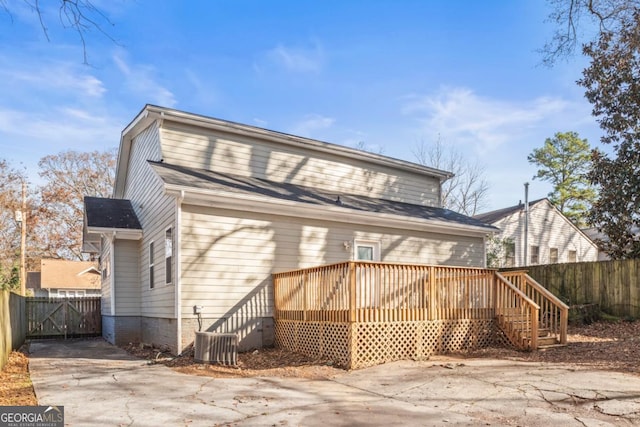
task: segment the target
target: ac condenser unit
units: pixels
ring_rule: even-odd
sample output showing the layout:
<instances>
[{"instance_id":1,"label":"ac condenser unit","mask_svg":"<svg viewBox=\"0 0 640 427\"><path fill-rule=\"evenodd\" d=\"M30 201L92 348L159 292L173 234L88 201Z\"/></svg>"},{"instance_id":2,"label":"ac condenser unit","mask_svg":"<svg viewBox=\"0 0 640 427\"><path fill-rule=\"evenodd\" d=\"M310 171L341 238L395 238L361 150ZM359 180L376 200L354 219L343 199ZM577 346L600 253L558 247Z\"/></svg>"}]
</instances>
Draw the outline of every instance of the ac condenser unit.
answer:
<instances>
[{"instance_id":1,"label":"ac condenser unit","mask_svg":"<svg viewBox=\"0 0 640 427\"><path fill-rule=\"evenodd\" d=\"M227 365L237 365L237 360L238 338L237 334L227 333L196 332L196 336L194 346L194 361L201 363L215 363Z\"/></svg>"}]
</instances>

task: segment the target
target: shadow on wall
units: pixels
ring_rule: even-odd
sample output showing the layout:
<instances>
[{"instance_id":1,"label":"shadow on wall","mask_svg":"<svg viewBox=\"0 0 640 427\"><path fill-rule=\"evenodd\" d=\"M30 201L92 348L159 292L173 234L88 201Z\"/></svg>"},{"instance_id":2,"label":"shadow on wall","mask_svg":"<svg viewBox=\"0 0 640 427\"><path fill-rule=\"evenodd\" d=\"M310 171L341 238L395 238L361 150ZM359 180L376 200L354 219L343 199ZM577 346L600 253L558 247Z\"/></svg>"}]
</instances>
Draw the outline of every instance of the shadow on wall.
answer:
<instances>
[{"instance_id":1,"label":"shadow on wall","mask_svg":"<svg viewBox=\"0 0 640 427\"><path fill-rule=\"evenodd\" d=\"M206 332L223 333L234 333L238 335L239 339L239 349L244 352L250 349L273 346L275 337L272 317L265 317L265 313L268 313L271 305L272 297L272 293L271 278L264 280L250 292L240 301L230 309L220 318L216 320L211 324L202 326Z\"/></svg>"}]
</instances>

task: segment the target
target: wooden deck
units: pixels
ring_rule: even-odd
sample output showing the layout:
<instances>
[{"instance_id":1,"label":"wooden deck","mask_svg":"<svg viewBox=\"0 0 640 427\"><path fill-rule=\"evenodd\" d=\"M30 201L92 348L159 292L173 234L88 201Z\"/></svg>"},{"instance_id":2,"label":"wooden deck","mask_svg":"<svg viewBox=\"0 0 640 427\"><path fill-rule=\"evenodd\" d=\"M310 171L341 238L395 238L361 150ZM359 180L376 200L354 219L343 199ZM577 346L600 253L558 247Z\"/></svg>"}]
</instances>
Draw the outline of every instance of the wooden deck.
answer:
<instances>
[{"instance_id":1,"label":"wooden deck","mask_svg":"<svg viewBox=\"0 0 640 427\"><path fill-rule=\"evenodd\" d=\"M435 353L444 353L497 345L511 345L521 349L535 349L549 337L558 343L566 342L566 327L568 308L522 271L502 275L490 269L382 263L358 261L334 264L274 274L276 341L278 346L311 355L331 358L339 365L352 369L403 359L421 359Z\"/></svg>"}]
</instances>

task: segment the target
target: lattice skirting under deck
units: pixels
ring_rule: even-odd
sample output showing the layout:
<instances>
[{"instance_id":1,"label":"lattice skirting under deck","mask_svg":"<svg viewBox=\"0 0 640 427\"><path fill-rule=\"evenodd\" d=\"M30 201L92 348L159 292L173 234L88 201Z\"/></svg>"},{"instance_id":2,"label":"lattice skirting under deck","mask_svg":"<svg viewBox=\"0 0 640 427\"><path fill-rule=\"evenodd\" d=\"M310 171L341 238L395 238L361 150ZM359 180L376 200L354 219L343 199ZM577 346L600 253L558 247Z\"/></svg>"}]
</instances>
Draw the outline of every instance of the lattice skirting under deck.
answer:
<instances>
[{"instance_id":1,"label":"lattice skirting under deck","mask_svg":"<svg viewBox=\"0 0 640 427\"><path fill-rule=\"evenodd\" d=\"M493 320L457 320L394 322L342 323L307 322L288 320L277 320L275 324L276 346L311 356L332 359L336 365L350 369L357 369L398 360L420 360L428 358L432 354L438 354L489 347L496 344L497 326Z\"/></svg>"}]
</instances>

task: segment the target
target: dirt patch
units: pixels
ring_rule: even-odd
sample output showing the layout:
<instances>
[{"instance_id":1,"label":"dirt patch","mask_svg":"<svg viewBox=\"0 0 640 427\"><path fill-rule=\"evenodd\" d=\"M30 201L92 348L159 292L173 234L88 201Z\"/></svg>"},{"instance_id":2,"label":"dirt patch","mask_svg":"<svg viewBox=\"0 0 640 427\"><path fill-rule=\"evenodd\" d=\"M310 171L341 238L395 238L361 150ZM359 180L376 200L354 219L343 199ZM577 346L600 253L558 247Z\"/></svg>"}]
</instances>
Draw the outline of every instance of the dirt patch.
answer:
<instances>
[{"instance_id":1,"label":"dirt patch","mask_svg":"<svg viewBox=\"0 0 640 427\"><path fill-rule=\"evenodd\" d=\"M501 348L490 348L474 351L459 353L454 356L469 358L491 358L579 365L596 369L618 371L640 375L640 321L632 322L620 321L616 322L600 322L582 326L569 325L568 346L547 348L534 352L525 352ZM333 366L331 361L326 359L316 359L279 349L262 349L251 352L239 354L238 367L196 363L190 351L184 356L175 358L168 353L153 348L137 345L131 345L124 348L131 354L148 360L152 363L159 363L183 373L215 377L250 377L259 376L296 377L312 379L330 378L345 371Z\"/></svg>"},{"instance_id":2,"label":"dirt patch","mask_svg":"<svg viewBox=\"0 0 640 427\"><path fill-rule=\"evenodd\" d=\"M554 363L563 363L603 370L610 370L640 375L640 325L640 321L631 322L623 321L615 322L598 322L590 325L574 326L569 326L567 347L552 347L533 352L523 352L501 348L492 348L463 353L463 357L473 357L492 358Z\"/></svg>"},{"instance_id":3,"label":"dirt patch","mask_svg":"<svg viewBox=\"0 0 640 427\"><path fill-rule=\"evenodd\" d=\"M0 373L0 406L14 405L19 406L32 406L37 405L37 401L30 378L28 370L28 358L24 347L19 351L14 351L10 353L8 362Z\"/></svg>"},{"instance_id":4,"label":"dirt patch","mask_svg":"<svg viewBox=\"0 0 640 427\"><path fill-rule=\"evenodd\" d=\"M190 374L223 378L253 377L260 376L283 377L294 377L312 379L320 379L329 378L345 370L334 367L333 362L327 359L314 358L285 350L273 348L267 348L238 354L238 366L230 366L198 363L193 360L193 351L188 351L185 355L178 357L173 357L169 353L145 346L131 344L123 348L128 352L137 357L146 359L153 363L163 364L179 372Z\"/></svg>"}]
</instances>

